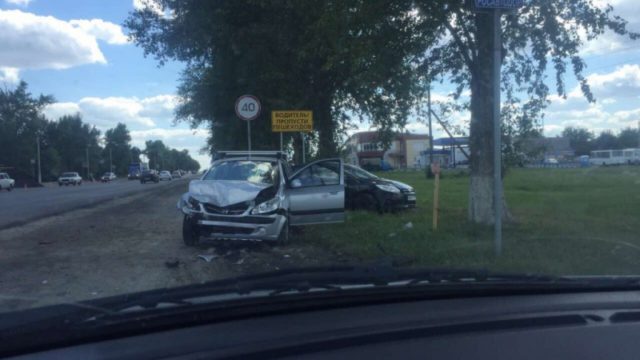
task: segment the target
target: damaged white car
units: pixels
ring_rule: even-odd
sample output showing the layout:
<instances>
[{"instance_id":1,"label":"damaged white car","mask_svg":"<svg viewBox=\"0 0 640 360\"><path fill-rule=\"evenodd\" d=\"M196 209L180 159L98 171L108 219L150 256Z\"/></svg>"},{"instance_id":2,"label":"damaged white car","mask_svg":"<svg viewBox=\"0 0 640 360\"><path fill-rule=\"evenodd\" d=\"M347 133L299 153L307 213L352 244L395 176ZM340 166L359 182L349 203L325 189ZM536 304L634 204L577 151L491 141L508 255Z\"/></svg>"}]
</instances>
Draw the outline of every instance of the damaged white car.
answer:
<instances>
[{"instance_id":1,"label":"damaged white car","mask_svg":"<svg viewBox=\"0 0 640 360\"><path fill-rule=\"evenodd\" d=\"M177 205L184 215L183 224L183 241L189 246L197 244L202 239L255 240L276 241L283 244L289 241L289 226L343 222L345 217L344 207L345 199L344 176L342 159L317 160L292 173L283 153L277 152L229 152L218 152L217 159L201 179L190 181L189 191L182 196Z\"/></svg>"}]
</instances>

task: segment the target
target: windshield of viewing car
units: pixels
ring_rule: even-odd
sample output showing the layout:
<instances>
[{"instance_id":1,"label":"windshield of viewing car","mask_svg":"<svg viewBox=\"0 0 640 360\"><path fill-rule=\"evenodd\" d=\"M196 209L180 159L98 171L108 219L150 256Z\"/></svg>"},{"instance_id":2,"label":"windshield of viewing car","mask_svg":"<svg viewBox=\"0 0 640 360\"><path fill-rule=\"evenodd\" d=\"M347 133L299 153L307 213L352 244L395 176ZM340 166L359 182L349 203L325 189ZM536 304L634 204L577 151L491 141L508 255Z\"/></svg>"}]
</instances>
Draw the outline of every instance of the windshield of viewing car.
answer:
<instances>
[{"instance_id":1,"label":"windshield of viewing car","mask_svg":"<svg viewBox=\"0 0 640 360\"><path fill-rule=\"evenodd\" d=\"M213 165L204 178L204 180L223 180L246 181L259 184L273 185L277 175L277 163L268 161L232 160L228 161L222 161Z\"/></svg>"},{"instance_id":2,"label":"windshield of viewing car","mask_svg":"<svg viewBox=\"0 0 640 360\"><path fill-rule=\"evenodd\" d=\"M61 304L88 303L89 308L107 306L101 300L123 294L128 312L184 309L185 319L191 309L183 299L135 304L136 293L156 290L169 297L184 287L202 290L203 302L264 296L285 301L325 293L348 300L351 288L337 290L351 275L310 275L301 269L367 268L367 275L399 270L459 269L497 273L567 276L640 275L640 0L488 1L455 0L248 0L208 1L186 0L0 0L0 179L0 290L0 353L2 357L3 314ZM252 293L234 282L241 276L257 276L250 285L263 288ZM220 298L209 299L209 283L227 281ZM381 292L406 293L369 278ZM410 284L441 292L434 280ZM291 271L284 281L260 277ZM479 276L468 281L451 281L464 290Z\"/></svg>"}]
</instances>

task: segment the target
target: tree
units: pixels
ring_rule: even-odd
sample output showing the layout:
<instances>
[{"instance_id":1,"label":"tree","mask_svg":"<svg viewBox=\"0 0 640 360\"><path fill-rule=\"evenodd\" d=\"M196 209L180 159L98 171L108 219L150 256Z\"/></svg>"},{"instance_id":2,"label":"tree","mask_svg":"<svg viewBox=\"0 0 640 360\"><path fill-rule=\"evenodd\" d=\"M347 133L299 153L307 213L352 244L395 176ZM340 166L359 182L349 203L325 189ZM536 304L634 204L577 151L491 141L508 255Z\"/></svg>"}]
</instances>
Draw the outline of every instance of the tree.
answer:
<instances>
[{"instance_id":1,"label":"tree","mask_svg":"<svg viewBox=\"0 0 640 360\"><path fill-rule=\"evenodd\" d=\"M579 53L584 41L594 39L607 30L636 39L640 35L627 31L627 21L612 15L612 6L596 7L591 0L530 0L517 11L504 16L501 25L503 35L502 54L502 91L505 95L502 107L503 133L508 133L509 127L527 132L536 127L548 102L549 89L546 83L546 71L549 64L555 69L556 91L560 96L566 96L564 77L569 65L585 96L590 101L594 100L583 72L586 66ZM438 31L440 41L434 46L427 40L428 54L424 66L431 74L456 85L454 98L462 102L471 111L470 134L470 179L468 217L471 222L489 224L494 223L493 178L493 113L492 78L493 56L492 13L475 11L473 0L415 0L422 16L436 18L440 23ZM466 100L461 96L466 89L470 90L470 99Z\"/></svg>"},{"instance_id":2,"label":"tree","mask_svg":"<svg viewBox=\"0 0 640 360\"><path fill-rule=\"evenodd\" d=\"M595 149L602 150L615 149L619 149L618 142L618 138L610 131L603 131L594 141L594 145Z\"/></svg>"},{"instance_id":3,"label":"tree","mask_svg":"<svg viewBox=\"0 0 640 360\"><path fill-rule=\"evenodd\" d=\"M36 97L29 93L27 83L21 81L13 90L0 88L0 168L7 168L15 172L20 172L24 176L35 176L35 166L30 163L36 159L36 139L41 138L47 123L40 113L43 107L53 102L53 97L41 95Z\"/></svg>"},{"instance_id":4,"label":"tree","mask_svg":"<svg viewBox=\"0 0 640 360\"><path fill-rule=\"evenodd\" d=\"M314 111L314 127L317 133L319 156L335 155L337 151L336 137L351 124L353 114L367 116L381 131L383 142L390 142L393 128L402 128L406 123L409 110L417 100L417 61L422 55L422 44L432 36L412 13L411 1L370 1L360 0L324 1L305 0L301 1L280 0L267 2L255 0L235 1L192 1L160 0L161 7L175 15L169 19L149 9L133 12L125 23L135 43L143 48L146 54L153 55L162 63L169 59L184 61L187 65L179 91L185 101L177 110L177 118L190 121L193 126L207 122L211 131L210 146L212 150L224 148L246 148L245 124L236 119L233 109L234 100L243 93L253 93L261 99L266 117L253 123L254 148L277 148L278 135L270 132L269 111L277 109L310 109ZM301 144L299 136L286 135L286 141L292 140L298 155Z\"/></svg>"},{"instance_id":5,"label":"tree","mask_svg":"<svg viewBox=\"0 0 640 360\"><path fill-rule=\"evenodd\" d=\"M589 155L592 149L592 141L594 138L594 134L587 129L578 127L567 127L562 131L562 136L569 139L570 146L575 152L577 156L584 155Z\"/></svg>"},{"instance_id":6,"label":"tree","mask_svg":"<svg viewBox=\"0 0 640 360\"><path fill-rule=\"evenodd\" d=\"M52 173L46 175L55 177L64 171L76 171L86 177L87 153L89 156L90 173L94 175L98 168L102 149L99 144L100 131L86 123L84 123L80 114L62 116L56 121L51 121L47 123L45 135L43 142L43 150L49 153L52 160L57 158L58 165L55 170L51 168ZM56 165L47 163L45 168Z\"/></svg>"},{"instance_id":7,"label":"tree","mask_svg":"<svg viewBox=\"0 0 640 360\"><path fill-rule=\"evenodd\" d=\"M640 129L627 128L622 130L618 137L618 145L620 149L631 148L640 148Z\"/></svg>"},{"instance_id":8,"label":"tree","mask_svg":"<svg viewBox=\"0 0 640 360\"><path fill-rule=\"evenodd\" d=\"M153 169L166 170L177 170L198 171L200 166L199 163L190 157L188 150L182 150L172 149L167 146L160 140L150 140L145 142L145 148L144 152L149 160L149 167Z\"/></svg>"},{"instance_id":9,"label":"tree","mask_svg":"<svg viewBox=\"0 0 640 360\"><path fill-rule=\"evenodd\" d=\"M111 162L113 169L108 170L114 172L119 175L125 175L128 171L128 167L131 162L132 158L131 148L130 144L131 138L129 131L126 125L122 123L118 123L114 128L110 129L105 132L105 147L103 153L103 157L105 164L109 164Z\"/></svg>"}]
</instances>

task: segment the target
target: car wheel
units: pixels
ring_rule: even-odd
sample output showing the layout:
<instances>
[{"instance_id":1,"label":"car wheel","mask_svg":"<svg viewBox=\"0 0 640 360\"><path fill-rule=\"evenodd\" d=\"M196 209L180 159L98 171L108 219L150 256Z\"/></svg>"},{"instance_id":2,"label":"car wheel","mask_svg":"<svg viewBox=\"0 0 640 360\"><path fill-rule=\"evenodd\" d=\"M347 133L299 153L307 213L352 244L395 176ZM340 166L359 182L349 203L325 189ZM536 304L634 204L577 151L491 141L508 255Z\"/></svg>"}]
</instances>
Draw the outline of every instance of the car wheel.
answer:
<instances>
[{"instance_id":1,"label":"car wheel","mask_svg":"<svg viewBox=\"0 0 640 360\"><path fill-rule=\"evenodd\" d=\"M379 211L380 207L377 201L374 196L368 193L364 193L366 194L361 194L357 197L356 202L356 207L360 209L363 209L369 211Z\"/></svg>"},{"instance_id":2,"label":"car wheel","mask_svg":"<svg viewBox=\"0 0 640 360\"><path fill-rule=\"evenodd\" d=\"M146 182L142 180L141 179L140 183L143 184Z\"/></svg>"},{"instance_id":3,"label":"car wheel","mask_svg":"<svg viewBox=\"0 0 640 360\"><path fill-rule=\"evenodd\" d=\"M200 235L196 224L190 219L186 216L184 216L183 219L182 234L185 245L190 246L194 246L198 244Z\"/></svg>"},{"instance_id":4,"label":"car wheel","mask_svg":"<svg viewBox=\"0 0 640 360\"><path fill-rule=\"evenodd\" d=\"M7 189L9 192L13 190L14 185L9 185L9 187Z\"/></svg>"},{"instance_id":5,"label":"car wheel","mask_svg":"<svg viewBox=\"0 0 640 360\"><path fill-rule=\"evenodd\" d=\"M287 218L281 230L277 240L277 245L281 246L285 246L289 244L290 238L289 240L290 232L289 222Z\"/></svg>"}]
</instances>

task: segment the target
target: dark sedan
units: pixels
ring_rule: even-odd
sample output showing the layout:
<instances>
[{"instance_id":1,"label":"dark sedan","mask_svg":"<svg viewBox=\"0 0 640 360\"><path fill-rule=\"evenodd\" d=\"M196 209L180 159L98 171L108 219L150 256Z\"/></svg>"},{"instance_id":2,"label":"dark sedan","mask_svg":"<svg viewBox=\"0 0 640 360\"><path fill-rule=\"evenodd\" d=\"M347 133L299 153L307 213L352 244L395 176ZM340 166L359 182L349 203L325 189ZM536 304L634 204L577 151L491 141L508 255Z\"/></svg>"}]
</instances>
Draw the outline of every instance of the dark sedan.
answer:
<instances>
[{"instance_id":1,"label":"dark sedan","mask_svg":"<svg viewBox=\"0 0 640 360\"><path fill-rule=\"evenodd\" d=\"M159 176L157 171L153 170L145 170L141 173L140 178L140 183L143 184L147 182L151 182L158 183L159 181Z\"/></svg>"},{"instance_id":2,"label":"dark sedan","mask_svg":"<svg viewBox=\"0 0 640 360\"><path fill-rule=\"evenodd\" d=\"M345 200L347 208L374 210L380 212L391 211L406 208L416 207L416 195L414 189L409 185L396 181L381 178L358 167L344 164L346 191L346 196Z\"/></svg>"}]
</instances>

